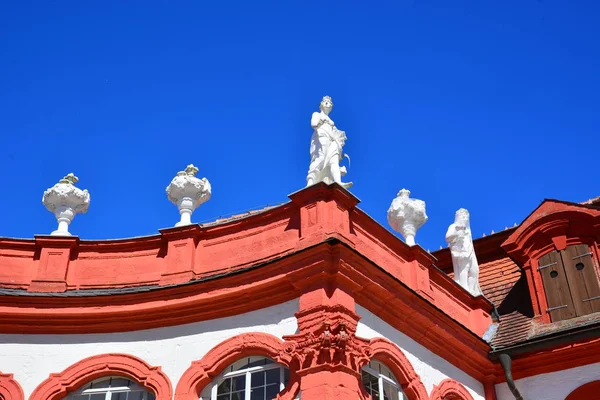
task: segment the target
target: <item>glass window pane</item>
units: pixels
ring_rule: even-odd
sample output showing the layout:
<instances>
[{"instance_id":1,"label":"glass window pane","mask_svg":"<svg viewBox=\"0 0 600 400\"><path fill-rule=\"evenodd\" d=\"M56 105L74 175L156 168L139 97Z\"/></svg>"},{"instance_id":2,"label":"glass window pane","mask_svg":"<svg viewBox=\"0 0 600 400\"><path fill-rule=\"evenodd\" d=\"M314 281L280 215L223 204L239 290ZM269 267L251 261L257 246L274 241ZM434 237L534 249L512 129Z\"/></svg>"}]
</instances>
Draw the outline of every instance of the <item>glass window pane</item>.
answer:
<instances>
[{"instance_id":1,"label":"glass window pane","mask_svg":"<svg viewBox=\"0 0 600 400\"><path fill-rule=\"evenodd\" d=\"M378 378L363 370L362 373L362 381L365 388L367 392L373 396L376 393L378 393Z\"/></svg>"},{"instance_id":2,"label":"glass window pane","mask_svg":"<svg viewBox=\"0 0 600 400\"><path fill-rule=\"evenodd\" d=\"M240 391L232 393L231 398L231 400L244 400L246 399L245 395L245 391Z\"/></svg>"},{"instance_id":3,"label":"glass window pane","mask_svg":"<svg viewBox=\"0 0 600 400\"><path fill-rule=\"evenodd\" d=\"M264 386L265 384L265 373L264 371L260 371L251 374L251 387Z\"/></svg>"},{"instance_id":4,"label":"glass window pane","mask_svg":"<svg viewBox=\"0 0 600 400\"><path fill-rule=\"evenodd\" d=\"M383 391L384 389L384 397L385 399L394 400L398 400L398 395L399 389L396 387L387 382L384 382L383 387L384 385Z\"/></svg>"},{"instance_id":5,"label":"glass window pane","mask_svg":"<svg viewBox=\"0 0 600 400\"><path fill-rule=\"evenodd\" d=\"M255 357L251 357L247 366L245 367L248 368L258 366L262 366L270 364L272 364L274 361L264 357L260 358Z\"/></svg>"},{"instance_id":6,"label":"glass window pane","mask_svg":"<svg viewBox=\"0 0 600 400\"><path fill-rule=\"evenodd\" d=\"M111 395L110 400L127 400L127 392L120 392L114 393L114 391Z\"/></svg>"},{"instance_id":7,"label":"glass window pane","mask_svg":"<svg viewBox=\"0 0 600 400\"><path fill-rule=\"evenodd\" d=\"M226 379L218 385L217 395L218 394L225 394L230 392L231 390L231 379Z\"/></svg>"},{"instance_id":8,"label":"glass window pane","mask_svg":"<svg viewBox=\"0 0 600 400\"><path fill-rule=\"evenodd\" d=\"M244 375L240 375L242 376L233 377L231 378L232 384L232 391L241 390L245 389L245 382L246 376Z\"/></svg>"},{"instance_id":9,"label":"glass window pane","mask_svg":"<svg viewBox=\"0 0 600 400\"><path fill-rule=\"evenodd\" d=\"M273 369L269 370L266 371L266 383L269 384L280 383L280 370L278 367L277 369Z\"/></svg>"},{"instance_id":10,"label":"glass window pane","mask_svg":"<svg viewBox=\"0 0 600 400\"><path fill-rule=\"evenodd\" d=\"M110 387L114 388L115 387L128 387L130 386L130 382L128 379L122 378L112 378L111 382L110 383Z\"/></svg>"},{"instance_id":11,"label":"glass window pane","mask_svg":"<svg viewBox=\"0 0 600 400\"><path fill-rule=\"evenodd\" d=\"M73 395L72 399L75 400L89 400L89 395Z\"/></svg>"},{"instance_id":12,"label":"glass window pane","mask_svg":"<svg viewBox=\"0 0 600 400\"><path fill-rule=\"evenodd\" d=\"M275 384L273 385L268 385L266 388L266 399L269 400L275 399L276 395L280 392L279 384Z\"/></svg>"},{"instance_id":13,"label":"glass window pane","mask_svg":"<svg viewBox=\"0 0 600 400\"><path fill-rule=\"evenodd\" d=\"M147 392L146 400L155 400L155 394L152 392Z\"/></svg>"},{"instance_id":14,"label":"glass window pane","mask_svg":"<svg viewBox=\"0 0 600 400\"><path fill-rule=\"evenodd\" d=\"M250 400L264 400L264 387L259 387L261 388L255 388L251 390L251 395Z\"/></svg>"},{"instance_id":15,"label":"glass window pane","mask_svg":"<svg viewBox=\"0 0 600 400\"><path fill-rule=\"evenodd\" d=\"M106 393L97 393L95 394L91 394L89 399L92 400L105 400L106 396Z\"/></svg>"},{"instance_id":16,"label":"glass window pane","mask_svg":"<svg viewBox=\"0 0 600 400\"><path fill-rule=\"evenodd\" d=\"M127 400L142 400L144 391L131 391L133 392L129 392L128 395Z\"/></svg>"},{"instance_id":17,"label":"glass window pane","mask_svg":"<svg viewBox=\"0 0 600 400\"><path fill-rule=\"evenodd\" d=\"M108 378L95 382L93 382L90 386L90 388L96 389L101 388L108 388L110 384L110 378Z\"/></svg>"},{"instance_id":18,"label":"glass window pane","mask_svg":"<svg viewBox=\"0 0 600 400\"><path fill-rule=\"evenodd\" d=\"M217 396L217 400L230 400L230 395L228 394L224 394L226 395L221 395Z\"/></svg>"}]
</instances>

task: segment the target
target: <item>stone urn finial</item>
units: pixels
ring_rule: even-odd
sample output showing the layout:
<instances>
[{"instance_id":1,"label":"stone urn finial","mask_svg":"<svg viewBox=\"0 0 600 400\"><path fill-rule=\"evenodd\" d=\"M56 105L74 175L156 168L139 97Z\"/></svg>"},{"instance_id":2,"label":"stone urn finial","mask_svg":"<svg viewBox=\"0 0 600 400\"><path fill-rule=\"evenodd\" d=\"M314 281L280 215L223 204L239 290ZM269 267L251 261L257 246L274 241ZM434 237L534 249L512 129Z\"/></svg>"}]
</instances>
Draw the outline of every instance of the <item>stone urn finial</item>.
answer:
<instances>
[{"instance_id":1,"label":"stone urn finial","mask_svg":"<svg viewBox=\"0 0 600 400\"><path fill-rule=\"evenodd\" d=\"M53 186L45 191L43 195L42 202L47 209L54 214L58 222L58 228L50 234L58 236L72 236L68 229L69 225L76 215L86 213L89 207L90 197L88 190L81 190L73 185L78 182L78 178L72 173L70 173Z\"/></svg>"},{"instance_id":2,"label":"stone urn finial","mask_svg":"<svg viewBox=\"0 0 600 400\"><path fill-rule=\"evenodd\" d=\"M210 199L211 195L211 186L209 182L206 178L200 179L194 176L198 172L198 168L191 164L183 171L179 171L166 189L168 199L178 207L181 217L179 222L174 226L182 226L191 224L191 216L194 210L199 206Z\"/></svg>"},{"instance_id":3,"label":"stone urn finial","mask_svg":"<svg viewBox=\"0 0 600 400\"><path fill-rule=\"evenodd\" d=\"M426 222L428 218L426 214L425 201L410 198L410 191L406 189L402 189L398 193L397 197L393 200L387 214L388 222L392 228L400 233L405 239L406 243L410 246L415 245L415 239L416 231Z\"/></svg>"}]
</instances>

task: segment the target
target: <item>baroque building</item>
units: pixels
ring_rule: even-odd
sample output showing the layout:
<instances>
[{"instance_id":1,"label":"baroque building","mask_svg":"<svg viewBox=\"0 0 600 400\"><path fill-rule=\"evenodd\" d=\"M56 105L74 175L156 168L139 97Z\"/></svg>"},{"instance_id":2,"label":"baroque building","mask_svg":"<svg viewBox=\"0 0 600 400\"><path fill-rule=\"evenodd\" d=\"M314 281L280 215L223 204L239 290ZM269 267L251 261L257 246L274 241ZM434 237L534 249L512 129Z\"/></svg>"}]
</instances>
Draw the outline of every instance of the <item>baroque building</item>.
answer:
<instances>
[{"instance_id":1,"label":"baroque building","mask_svg":"<svg viewBox=\"0 0 600 400\"><path fill-rule=\"evenodd\" d=\"M428 219L423 201L409 198L410 191L402 189L388 211L388 223L406 239L405 243L358 207L359 200L347 190L353 183L341 181L347 170L340 165L347 134L337 128L329 116L334 104L326 95L312 118L311 158L306 188L290 195L287 203L200 225L190 222L193 211L212 196L209 180L194 177L198 170L193 164L178 173L167 188L167 196L179 209L181 221L156 235L115 240L81 240L68 231L75 214L88 212L91 194L74 186L78 179L71 173L43 194L43 203L57 218L58 230L30 239L0 238L0 400L360 400L600 400L600 197L581 204L547 199L518 226L473 241L468 210L459 209L445 237L450 247L429 254L414 241L417 231Z\"/></svg>"},{"instance_id":2,"label":"baroque building","mask_svg":"<svg viewBox=\"0 0 600 400\"><path fill-rule=\"evenodd\" d=\"M600 392L598 257L600 249L600 200L581 204L546 200L518 226L474 241L480 267L481 296L474 296L452 279L452 263L449 248L430 254L417 245L409 246L358 208L358 199L338 184L318 183L291 195L289 203L202 225L190 224L161 230L159 235L117 240L81 240L75 236L37 236L33 239L0 239L0 396L5 400L120 400L331 399L486 400L597 399Z\"/></svg>"}]
</instances>

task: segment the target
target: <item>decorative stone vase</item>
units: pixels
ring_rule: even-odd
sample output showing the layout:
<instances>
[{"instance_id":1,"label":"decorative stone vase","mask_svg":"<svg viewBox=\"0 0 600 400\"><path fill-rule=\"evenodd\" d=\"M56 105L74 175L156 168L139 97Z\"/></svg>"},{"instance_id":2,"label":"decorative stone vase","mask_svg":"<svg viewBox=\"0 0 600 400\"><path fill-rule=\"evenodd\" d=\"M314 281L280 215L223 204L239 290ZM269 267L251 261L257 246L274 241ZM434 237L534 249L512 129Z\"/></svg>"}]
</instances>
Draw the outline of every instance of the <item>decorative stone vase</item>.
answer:
<instances>
[{"instance_id":1,"label":"decorative stone vase","mask_svg":"<svg viewBox=\"0 0 600 400\"><path fill-rule=\"evenodd\" d=\"M388 222L393 229L401 234L405 239L406 245L415 246L415 236L417 231L428 219L424 201L410 198L410 191L406 189L402 189L397 196L392 202L387 214Z\"/></svg>"},{"instance_id":2,"label":"decorative stone vase","mask_svg":"<svg viewBox=\"0 0 600 400\"><path fill-rule=\"evenodd\" d=\"M199 171L193 164L189 164L184 171L179 171L166 189L168 199L178 207L180 214L180 221L174 226L182 226L191 224L191 216L194 210L199 206L210 199L211 195L211 186L208 180L205 178L200 179L194 176Z\"/></svg>"},{"instance_id":3,"label":"decorative stone vase","mask_svg":"<svg viewBox=\"0 0 600 400\"><path fill-rule=\"evenodd\" d=\"M86 213L89 207L90 197L88 190L81 190L73 185L78 182L78 178L71 172L51 188L47 189L43 195L42 202L47 209L54 214L58 222L58 228L50 234L56 236L72 236L68 229L69 225L76 215Z\"/></svg>"}]
</instances>

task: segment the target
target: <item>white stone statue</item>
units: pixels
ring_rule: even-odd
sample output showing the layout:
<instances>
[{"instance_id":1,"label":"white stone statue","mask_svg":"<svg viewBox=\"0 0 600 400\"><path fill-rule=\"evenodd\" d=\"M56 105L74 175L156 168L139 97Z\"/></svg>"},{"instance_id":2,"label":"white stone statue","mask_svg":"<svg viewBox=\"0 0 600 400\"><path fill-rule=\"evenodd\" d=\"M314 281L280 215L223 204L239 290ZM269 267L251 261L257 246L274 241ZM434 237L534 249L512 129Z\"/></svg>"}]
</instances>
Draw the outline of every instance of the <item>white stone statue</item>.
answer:
<instances>
[{"instance_id":1,"label":"white stone statue","mask_svg":"<svg viewBox=\"0 0 600 400\"><path fill-rule=\"evenodd\" d=\"M211 195L211 186L208 180L205 178L200 179L194 176L199 171L194 165L189 164L184 171L179 171L166 189L168 199L178 207L180 214L180 221L175 226L191 225L191 216L194 210L199 206L210 199Z\"/></svg>"},{"instance_id":2,"label":"white stone statue","mask_svg":"<svg viewBox=\"0 0 600 400\"><path fill-rule=\"evenodd\" d=\"M428 219L426 214L425 201L410 198L410 191L404 188L398 192L397 196L392 202L387 214L388 222L394 230L400 232L409 246L414 246L416 232Z\"/></svg>"},{"instance_id":3,"label":"white stone statue","mask_svg":"<svg viewBox=\"0 0 600 400\"><path fill-rule=\"evenodd\" d=\"M89 207L90 200L90 196L87 190L82 190L74 186L79 179L71 172L51 188L47 189L43 195L42 202L47 209L54 214L58 222L58 229L52 232L51 235L60 236L72 236L67 228L77 213L81 214L86 213Z\"/></svg>"},{"instance_id":4,"label":"white stone statue","mask_svg":"<svg viewBox=\"0 0 600 400\"><path fill-rule=\"evenodd\" d=\"M341 179L346 173L346 168L339 165L344 156L350 160L348 156L343 154L342 150L346 139L346 135L344 131L338 130L329 115L333 107L332 99L328 96L324 96L320 104L320 112L313 112L311 120L311 125L314 130L311 140L310 150L311 160L307 177L307 187L322 181L328 184L335 182L345 188L352 187L352 182L347 183L343 183Z\"/></svg>"},{"instance_id":5,"label":"white stone statue","mask_svg":"<svg viewBox=\"0 0 600 400\"><path fill-rule=\"evenodd\" d=\"M470 221L469 213L466 209L462 208L455 213L455 222L449 226L446 236L446 240L451 251L454 274L454 280L474 296L482 295L479 283L479 267L473 244L469 219Z\"/></svg>"}]
</instances>

